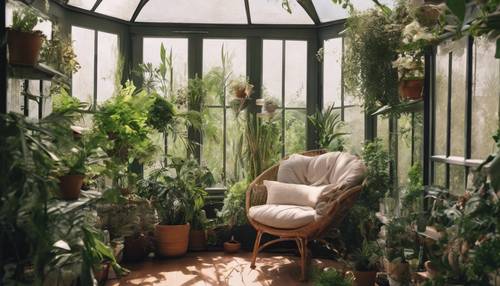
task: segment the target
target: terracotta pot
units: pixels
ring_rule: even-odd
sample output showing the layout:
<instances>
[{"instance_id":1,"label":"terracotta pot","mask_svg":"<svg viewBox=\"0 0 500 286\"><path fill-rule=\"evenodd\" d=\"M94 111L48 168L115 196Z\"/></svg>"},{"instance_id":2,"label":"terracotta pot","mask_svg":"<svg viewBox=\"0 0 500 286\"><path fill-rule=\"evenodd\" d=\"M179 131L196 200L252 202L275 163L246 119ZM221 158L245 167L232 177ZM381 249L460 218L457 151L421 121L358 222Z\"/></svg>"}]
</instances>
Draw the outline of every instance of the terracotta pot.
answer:
<instances>
[{"instance_id":1,"label":"terracotta pot","mask_svg":"<svg viewBox=\"0 0 500 286\"><path fill-rule=\"evenodd\" d=\"M401 99L406 100L417 100L422 99L422 93L424 82L421 78L417 80L402 80L399 84L399 92Z\"/></svg>"},{"instance_id":2,"label":"terracotta pot","mask_svg":"<svg viewBox=\"0 0 500 286\"><path fill-rule=\"evenodd\" d=\"M377 272L375 271L353 271L354 277L355 277L354 286L372 286L375 284Z\"/></svg>"},{"instance_id":3,"label":"terracotta pot","mask_svg":"<svg viewBox=\"0 0 500 286\"><path fill-rule=\"evenodd\" d=\"M393 281L390 284L391 286L396 285L405 285L406 282L409 281L410 277L410 272L409 263L405 262L390 262L386 259L384 259L384 261L385 269L388 275L389 281Z\"/></svg>"},{"instance_id":4,"label":"terracotta pot","mask_svg":"<svg viewBox=\"0 0 500 286\"><path fill-rule=\"evenodd\" d=\"M155 230L155 234L157 250L158 254L162 256L172 257L184 255L187 251L189 238L190 227L189 223L182 225L156 225Z\"/></svg>"},{"instance_id":5,"label":"terracotta pot","mask_svg":"<svg viewBox=\"0 0 500 286\"><path fill-rule=\"evenodd\" d=\"M201 251L206 250L207 246L207 238L206 231L204 230L191 230L189 236L189 250L194 251Z\"/></svg>"},{"instance_id":6,"label":"terracotta pot","mask_svg":"<svg viewBox=\"0 0 500 286\"><path fill-rule=\"evenodd\" d=\"M14 64L30 66L36 65L38 61L41 47L43 42L43 35L40 31L30 32L23 32L11 29L7 29L7 39L9 55L9 63Z\"/></svg>"},{"instance_id":7,"label":"terracotta pot","mask_svg":"<svg viewBox=\"0 0 500 286\"><path fill-rule=\"evenodd\" d=\"M148 256L149 252L149 241L148 237L143 234L138 235L125 237L124 240L123 259L128 262L134 262L143 260Z\"/></svg>"},{"instance_id":8,"label":"terracotta pot","mask_svg":"<svg viewBox=\"0 0 500 286\"><path fill-rule=\"evenodd\" d=\"M60 183L59 183L61 194L61 198L65 200L77 200L79 197L80 193L83 183L84 176L82 175L66 175L59 178Z\"/></svg>"},{"instance_id":9,"label":"terracotta pot","mask_svg":"<svg viewBox=\"0 0 500 286\"><path fill-rule=\"evenodd\" d=\"M239 242L235 241L227 241L229 242L225 242L223 248L224 246L224 251L227 253L237 253L240 249L241 248L241 244Z\"/></svg>"}]
</instances>

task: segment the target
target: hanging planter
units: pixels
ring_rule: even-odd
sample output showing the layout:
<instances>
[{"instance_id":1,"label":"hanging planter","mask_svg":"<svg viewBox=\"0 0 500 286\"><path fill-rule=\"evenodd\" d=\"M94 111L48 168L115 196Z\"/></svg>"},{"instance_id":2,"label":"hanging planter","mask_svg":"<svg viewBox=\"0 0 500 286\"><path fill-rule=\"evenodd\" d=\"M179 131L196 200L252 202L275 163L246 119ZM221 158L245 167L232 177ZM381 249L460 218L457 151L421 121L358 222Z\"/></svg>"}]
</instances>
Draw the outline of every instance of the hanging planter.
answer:
<instances>
[{"instance_id":1,"label":"hanging planter","mask_svg":"<svg viewBox=\"0 0 500 286\"><path fill-rule=\"evenodd\" d=\"M422 79L412 79L408 80L404 79L399 83L399 90L400 98L403 100L419 100L423 98L422 93L424 84L424 80Z\"/></svg>"}]
</instances>

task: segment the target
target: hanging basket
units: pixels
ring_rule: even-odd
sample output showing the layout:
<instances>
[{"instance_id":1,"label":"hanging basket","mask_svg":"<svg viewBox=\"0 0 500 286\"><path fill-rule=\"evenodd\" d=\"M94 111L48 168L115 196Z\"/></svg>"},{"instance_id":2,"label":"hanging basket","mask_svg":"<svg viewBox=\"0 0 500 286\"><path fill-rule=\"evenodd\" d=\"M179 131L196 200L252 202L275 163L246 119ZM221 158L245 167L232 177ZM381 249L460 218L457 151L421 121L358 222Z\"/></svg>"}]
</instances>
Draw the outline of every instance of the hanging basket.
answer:
<instances>
[{"instance_id":1,"label":"hanging basket","mask_svg":"<svg viewBox=\"0 0 500 286\"><path fill-rule=\"evenodd\" d=\"M399 84L399 93L400 97L403 101L410 100L419 100L423 98L422 93L423 89L424 81L423 79L415 79L413 80L402 80Z\"/></svg>"}]
</instances>

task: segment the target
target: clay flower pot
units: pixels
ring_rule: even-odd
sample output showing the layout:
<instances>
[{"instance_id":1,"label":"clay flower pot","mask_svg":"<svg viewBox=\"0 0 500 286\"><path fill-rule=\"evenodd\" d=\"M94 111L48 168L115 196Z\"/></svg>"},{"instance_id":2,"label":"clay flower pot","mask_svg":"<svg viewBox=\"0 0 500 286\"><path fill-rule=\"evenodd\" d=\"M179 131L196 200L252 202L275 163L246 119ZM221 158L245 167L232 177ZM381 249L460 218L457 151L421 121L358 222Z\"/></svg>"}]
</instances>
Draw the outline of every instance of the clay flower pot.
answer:
<instances>
[{"instance_id":1,"label":"clay flower pot","mask_svg":"<svg viewBox=\"0 0 500 286\"><path fill-rule=\"evenodd\" d=\"M65 200L77 200L79 197L83 183L84 177L83 175L66 175L59 178L60 183L59 183L61 195L61 198Z\"/></svg>"},{"instance_id":2,"label":"clay flower pot","mask_svg":"<svg viewBox=\"0 0 500 286\"><path fill-rule=\"evenodd\" d=\"M7 29L7 39L9 55L9 63L14 64L30 66L36 65L38 61L41 47L43 42L43 36L42 32L38 31L30 32L25 32L9 29Z\"/></svg>"},{"instance_id":3,"label":"clay flower pot","mask_svg":"<svg viewBox=\"0 0 500 286\"><path fill-rule=\"evenodd\" d=\"M135 262L144 260L148 256L149 252L149 241L148 237L141 233L142 234L132 236L128 236L124 238L123 259L128 262Z\"/></svg>"},{"instance_id":4,"label":"clay flower pot","mask_svg":"<svg viewBox=\"0 0 500 286\"><path fill-rule=\"evenodd\" d=\"M231 241L224 242L224 246L223 244L224 250L225 252L230 254L231 253L236 253L240 250L241 246L241 244L237 241L233 239L229 240Z\"/></svg>"},{"instance_id":5,"label":"clay flower pot","mask_svg":"<svg viewBox=\"0 0 500 286\"><path fill-rule=\"evenodd\" d=\"M182 256L187 252L188 246L190 227L190 223L182 225L156 225L155 230L156 245L157 249L157 253L162 256L171 257Z\"/></svg>"},{"instance_id":6,"label":"clay flower pot","mask_svg":"<svg viewBox=\"0 0 500 286\"><path fill-rule=\"evenodd\" d=\"M192 251L201 251L206 250L207 246L207 238L206 231L204 230L191 230L189 236L189 250Z\"/></svg>"},{"instance_id":7,"label":"clay flower pot","mask_svg":"<svg viewBox=\"0 0 500 286\"><path fill-rule=\"evenodd\" d=\"M372 286L375 284L377 272L375 271L353 271L353 274L355 278L354 284L352 285L357 286Z\"/></svg>"},{"instance_id":8,"label":"clay flower pot","mask_svg":"<svg viewBox=\"0 0 500 286\"><path fill-rule=\"evenodd\" d=\"M399 84L399 92L401 99L406 100L417 100L422 99L422 92L424 83L423 79L416 79L414 80L402 80Z\"/></svg>"}]
</instances>

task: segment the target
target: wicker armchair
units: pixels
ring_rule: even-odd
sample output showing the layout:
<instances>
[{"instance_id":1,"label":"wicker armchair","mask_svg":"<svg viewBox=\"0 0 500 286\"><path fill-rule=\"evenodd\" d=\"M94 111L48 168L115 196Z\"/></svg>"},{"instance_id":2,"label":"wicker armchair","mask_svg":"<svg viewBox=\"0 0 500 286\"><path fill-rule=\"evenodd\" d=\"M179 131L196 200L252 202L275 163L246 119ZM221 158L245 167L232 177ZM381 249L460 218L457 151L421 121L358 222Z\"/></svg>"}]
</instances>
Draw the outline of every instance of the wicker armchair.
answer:
<instances>
[{"instance_id":1,"label":"wicker armchair","mask_svg":"<svg viewBox=\"0 0 500 286\"><path fill-rule=\"evenodd\" d=\"M254 269L257 255L261 250L270 245L283 241L295 241L297 245L300 255L301 281L307 280L308 251L307 246L308 242L312 240L321 240L322 236L329 227L334 227L339 225L346 215L348 210L352 207L362 189L362 185L358 185L342 191L329 205L326 212L318 219L311 223L301 227L293 229L281 229L265 225L251 218L248 214L251 207L266 204L267 190L261 187L264 180L276 180L279 167L278 163L262 173L249 185L246 195L246 211L249 222L256 229L257 233L252 256L251 268ZM264 233L267 233L279 237L260 246L261 237ZM326 153L324 150L305 151L302 155L313 157Z\"/></svg>"}]
</instances>

